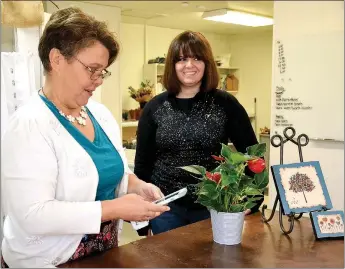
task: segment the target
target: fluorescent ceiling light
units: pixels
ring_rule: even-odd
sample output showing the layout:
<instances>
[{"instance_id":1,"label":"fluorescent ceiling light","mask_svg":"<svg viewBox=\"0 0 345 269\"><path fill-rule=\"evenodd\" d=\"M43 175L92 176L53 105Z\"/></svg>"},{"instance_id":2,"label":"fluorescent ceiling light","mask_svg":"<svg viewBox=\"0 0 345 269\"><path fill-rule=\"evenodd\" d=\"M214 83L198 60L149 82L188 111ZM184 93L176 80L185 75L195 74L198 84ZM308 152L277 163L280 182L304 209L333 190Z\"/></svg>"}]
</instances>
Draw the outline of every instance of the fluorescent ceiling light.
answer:
<instances>
[{"instance_id":1,"label":"fluorescent ceiling light","mask_svg":"<svg viewBox=\"0 0 345 269\"><path fill-rule=\"evenodd\" d=\"M255 27L262 26L273 25L273 19L271 18L253 14L238 11L223 9L218 9L220 10L209 11L205 11L202 16L203 19L215 21L219 22L236 24Z\"/></svg>"}]
</instances>

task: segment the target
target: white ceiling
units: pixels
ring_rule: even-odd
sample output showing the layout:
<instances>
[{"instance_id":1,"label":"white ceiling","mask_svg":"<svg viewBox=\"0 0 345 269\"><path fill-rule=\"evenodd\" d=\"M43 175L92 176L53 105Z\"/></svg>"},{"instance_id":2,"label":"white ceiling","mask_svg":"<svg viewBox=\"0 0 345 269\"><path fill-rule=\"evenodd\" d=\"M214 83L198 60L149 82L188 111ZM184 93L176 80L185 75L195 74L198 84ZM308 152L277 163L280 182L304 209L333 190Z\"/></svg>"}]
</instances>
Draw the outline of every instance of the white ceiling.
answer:
<instances>
[{"instance_id":1,"label":"white ceiling","mask_svg":"<svg viewBox=\"0 0 345 269\"><path fill-rule=\"evenodd\" d=\"M216 22L209 21L201 19L203 11L225 8L233 9L273 17L273 1L189 1L187 6L182 5L183 1L83 1L86 2L91 2L98 5L115 6L121 8L122 12L122 22L129 23L136 23L176 29L187 29L196 31L217 33L222 34L235 34L251 32L266 31L272 29L272 26L258 27L252 27Z\"/></svg>"}]
</instances>

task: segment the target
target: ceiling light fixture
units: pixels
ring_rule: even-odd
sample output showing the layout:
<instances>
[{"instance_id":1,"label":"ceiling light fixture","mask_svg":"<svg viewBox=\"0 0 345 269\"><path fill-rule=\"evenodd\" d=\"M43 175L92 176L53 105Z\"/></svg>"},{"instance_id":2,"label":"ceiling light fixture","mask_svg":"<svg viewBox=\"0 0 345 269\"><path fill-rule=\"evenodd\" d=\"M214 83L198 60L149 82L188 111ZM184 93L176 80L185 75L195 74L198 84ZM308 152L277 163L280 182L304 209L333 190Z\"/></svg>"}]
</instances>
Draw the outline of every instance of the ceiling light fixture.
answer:
<instances>
[{"instance_id":1,"label":"ceiling light fixture","mask_svg":"<svg viewBox=\"0 0 345 269\"><path fill-rule=\"evenodd\" d=\"M239 11L224 9L218 9L220 10L206 11L204 12L202 16L203 19L215 21L219 22L235 24L248 26L255 27L271 25L273 25L273 18L253 14Z\"/></svg>"}]
</instances>

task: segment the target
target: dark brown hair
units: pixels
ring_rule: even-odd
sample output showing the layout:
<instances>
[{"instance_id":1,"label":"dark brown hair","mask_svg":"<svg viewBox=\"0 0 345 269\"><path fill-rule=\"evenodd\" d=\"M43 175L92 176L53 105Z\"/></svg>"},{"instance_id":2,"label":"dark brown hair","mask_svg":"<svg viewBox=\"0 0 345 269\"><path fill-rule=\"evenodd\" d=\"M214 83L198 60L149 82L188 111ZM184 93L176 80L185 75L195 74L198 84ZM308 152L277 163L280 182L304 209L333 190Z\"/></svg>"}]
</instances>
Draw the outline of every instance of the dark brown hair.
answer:
<instances>
[{"instance_id":1,"label":"dark brown hair","mask_svg":"<svg viewBox=\"0 0 345 269\"><path fill-rule=\"evenodd\" d=\"M43 33L40 39L38 48L39 56L43 65L45 72L51 71L49 56L50 51L54 48L59 49L62 55L68 60L69 60L82 49L86 48L92 45L97 41L103 44L109 51L109 55L108 66L114 62L119 52L120 47L115 35L108 30L106 23L97 20L93 17L85 13L81 9L74 7L68 7L70 8L61 9L53 13L46 25Z\"/></svg>"},{"instance_id":2,"label":"dark brown hair","mask_svg":"<svg viewBox=\"0 0 345 269\"><path fill-rule=\"evenodd\" d=\"M219 76L216 65L214 59L211 47L208 41L201 33L197 32L189 31L185 31L174 38L170 45L166 59L165 68L162 83L165 88L168 92L176 94L180 92L180 82L177 76L175 68L175 64L180 60L180 52L181 50L184 57L195 57L201 60L205 63L205 70L200 89L200 91L208 91L217 88L219 80Z\"/></svg>"}]
</instances>

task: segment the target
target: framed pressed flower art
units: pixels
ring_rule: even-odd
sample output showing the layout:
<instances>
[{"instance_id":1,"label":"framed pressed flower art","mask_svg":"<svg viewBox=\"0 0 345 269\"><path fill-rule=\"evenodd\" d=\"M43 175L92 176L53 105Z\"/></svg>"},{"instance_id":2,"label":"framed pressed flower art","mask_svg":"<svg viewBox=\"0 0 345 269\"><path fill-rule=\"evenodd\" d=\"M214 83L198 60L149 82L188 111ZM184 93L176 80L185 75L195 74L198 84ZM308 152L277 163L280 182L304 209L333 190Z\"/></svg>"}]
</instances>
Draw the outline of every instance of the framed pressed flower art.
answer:
<instances>
[{"instance_id":1,"label":"framed pressed flower art","mask_svg":"<svg viewBox=\"0 0 345 269\"><path fill-rule=\"evenodd\" d=\"M285 215L293 213L309 213L307 212L326 210L332 209L332 204L322 172L320 165L318 161L309 161L311 162L291 163L292 164L275 165L271 166L272 173L277 190L279 199L280 201Z\"/></svg>"},{"instance_id":2,"label":"framed pressed flower art","mask_svg":"<svg viewBox=\"0 0 345 269\"><path fill-rule=\"evenodd\" d=\"M344 211L339 211L334 210L332 211L323 211L311 212L310 217L312 224L315 236L317 240L324 239L340 239L344 238Z\"/></svg>"}]
</instances>

